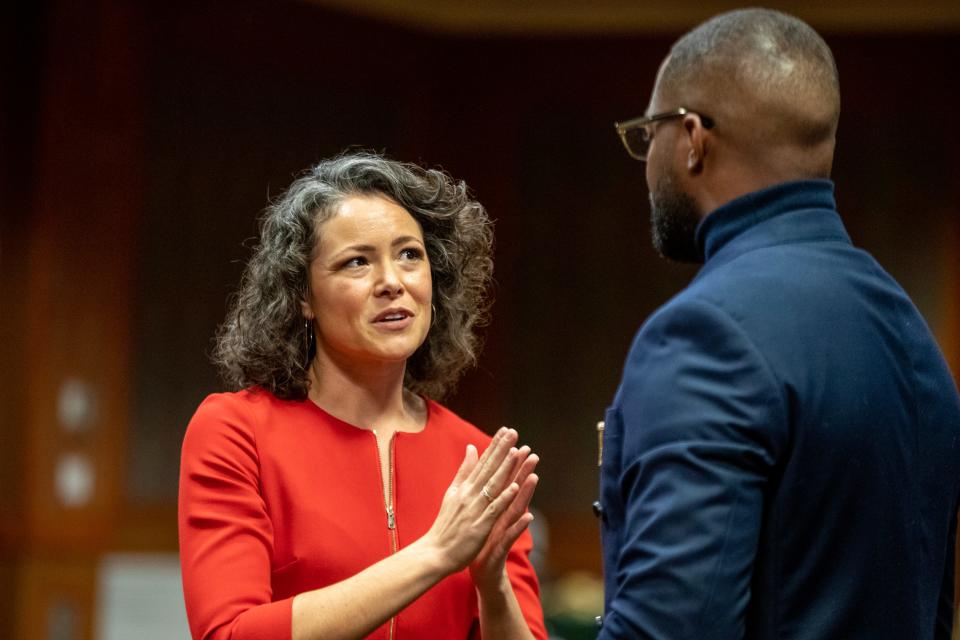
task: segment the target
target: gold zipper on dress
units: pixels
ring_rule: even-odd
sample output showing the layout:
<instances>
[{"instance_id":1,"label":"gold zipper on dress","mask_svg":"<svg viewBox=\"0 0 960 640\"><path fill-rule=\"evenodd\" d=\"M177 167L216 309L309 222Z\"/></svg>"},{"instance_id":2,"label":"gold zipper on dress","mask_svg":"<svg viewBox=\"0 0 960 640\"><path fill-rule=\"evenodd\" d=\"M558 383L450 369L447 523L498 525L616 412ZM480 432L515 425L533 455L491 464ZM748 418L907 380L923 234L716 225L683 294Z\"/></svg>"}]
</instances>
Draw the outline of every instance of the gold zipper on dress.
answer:
<instances>
[{"instance_id":1,"label":"gold zipper on dress","mask_svg":"<svg viewBox=\"0 0 960 640\"><path fill-rule=\"evenodd\" d=\"M393 488L394 480L394 439L396 434L392 434L388 444L388 463L386 489L384 492L384 481L380 452L380 441L376 430L372 430L375 439L377 454L377 464L380 475L381 487L387 519L387 527L390 533L391 547L391 554L398 551L398 540L396 530L396 520L394 508ZM392 616L389 625L389 639L393 640L396 616Z\"/></svg>"}]
</instances>

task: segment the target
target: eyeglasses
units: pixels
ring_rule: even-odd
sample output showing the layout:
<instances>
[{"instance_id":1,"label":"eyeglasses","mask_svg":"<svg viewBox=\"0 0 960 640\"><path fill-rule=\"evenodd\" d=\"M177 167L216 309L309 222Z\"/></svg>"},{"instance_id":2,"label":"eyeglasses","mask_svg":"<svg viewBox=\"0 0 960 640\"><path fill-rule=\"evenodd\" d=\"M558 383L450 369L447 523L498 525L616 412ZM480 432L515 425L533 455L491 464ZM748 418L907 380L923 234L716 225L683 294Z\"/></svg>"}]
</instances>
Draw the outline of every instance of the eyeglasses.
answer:
<instances>
[{"instance_id":1,"label":"eyeglasses","mask_svg":"<svg viewBox=\"0 0 960 640\"><path fill-rule=\"evenodd\" d=\"M709 117L682 107L675 110L649 116L639 117L620 123L615 123L615 127L628 154L637 160L645 163L653 136L652 131L649 126L654 122L682 117L689 114L697 115L706 129L714 128L714 121Z\"/></svg>"}]
</instances>

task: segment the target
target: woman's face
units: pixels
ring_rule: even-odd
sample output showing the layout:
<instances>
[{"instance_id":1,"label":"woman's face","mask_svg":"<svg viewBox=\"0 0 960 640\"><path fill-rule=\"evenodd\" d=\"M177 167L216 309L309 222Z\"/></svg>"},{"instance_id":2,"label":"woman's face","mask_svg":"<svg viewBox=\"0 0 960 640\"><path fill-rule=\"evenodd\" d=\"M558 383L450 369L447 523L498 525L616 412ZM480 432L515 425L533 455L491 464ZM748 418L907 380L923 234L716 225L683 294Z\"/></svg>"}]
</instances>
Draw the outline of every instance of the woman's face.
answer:
<instances>
[{"instance_id":1,"label":"woman's face","mask_svg":"<svg viewBox=\"0 0 960 640\"><path fill-rule=\"evenodd\" d=\"M421 227L403 207L383 196L355 196L344 200L333 215L319 227L319 242L309 269L309 299L303 302L303 314L314 321L318 358L350 362L398 362L408 359L426 338L431 322L432 280Z\"/></svg>"}]
</instances>

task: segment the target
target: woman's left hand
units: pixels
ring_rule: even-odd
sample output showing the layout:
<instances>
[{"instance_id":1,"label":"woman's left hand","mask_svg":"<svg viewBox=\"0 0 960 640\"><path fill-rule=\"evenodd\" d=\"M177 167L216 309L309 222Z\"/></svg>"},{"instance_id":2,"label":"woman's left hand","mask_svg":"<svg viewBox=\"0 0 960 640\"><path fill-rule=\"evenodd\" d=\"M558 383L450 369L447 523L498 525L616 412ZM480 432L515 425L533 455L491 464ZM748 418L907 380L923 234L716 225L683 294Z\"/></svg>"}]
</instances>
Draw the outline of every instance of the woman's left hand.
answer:
<instances>
[{"instance_id":1,"label":"woman's left hand","mask_svg":"<svg viewBox=\"0 0 960 640\"><path fill-rule=\"evenodd\" d=\"M504 486L508 486L513 482L517 483L519 490L513 500L496 522L483 547L469 567L470 575L481 596L485 593L496 593L504 583L505 575L505 562L510 549L534 518L527 510L539 478L533 472L539 460L538 455L530 453L530 447L524 446L519 450L514 472L508 475Z\"/></svg>"}]
</instances>

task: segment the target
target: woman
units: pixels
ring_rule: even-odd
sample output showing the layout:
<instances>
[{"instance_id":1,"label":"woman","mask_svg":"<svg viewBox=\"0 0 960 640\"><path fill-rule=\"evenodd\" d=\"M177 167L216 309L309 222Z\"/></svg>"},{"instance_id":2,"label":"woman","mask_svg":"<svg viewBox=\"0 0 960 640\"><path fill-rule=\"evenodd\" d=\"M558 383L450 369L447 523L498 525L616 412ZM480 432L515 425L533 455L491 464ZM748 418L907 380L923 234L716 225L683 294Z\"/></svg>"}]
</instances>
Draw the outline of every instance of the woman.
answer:
<instances>
[{"instance_id":1,"label":"woman","mask_svg":"<svg viewBox=\"0 0 960 640\"><path fill-rule=\"evenodd\" d=\"M265 212L257 247L217 340L215 359L236 392L212 395L203 402L190 423L183 444L179 508L180 542L185 598L194 639L432 638L545 639L536 577L527 557L531 547L527 506L535 488L537 458L526 446L516 449L517 432L503 428L491 439L433 400L450 389L466 366L476 361L477 340L471 330L484 316L492 262L490 221L482 207L445 174L363 153L349 153L316 165Z\"/></svg>"}]
</instances>

